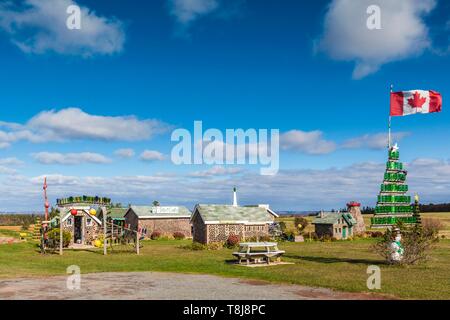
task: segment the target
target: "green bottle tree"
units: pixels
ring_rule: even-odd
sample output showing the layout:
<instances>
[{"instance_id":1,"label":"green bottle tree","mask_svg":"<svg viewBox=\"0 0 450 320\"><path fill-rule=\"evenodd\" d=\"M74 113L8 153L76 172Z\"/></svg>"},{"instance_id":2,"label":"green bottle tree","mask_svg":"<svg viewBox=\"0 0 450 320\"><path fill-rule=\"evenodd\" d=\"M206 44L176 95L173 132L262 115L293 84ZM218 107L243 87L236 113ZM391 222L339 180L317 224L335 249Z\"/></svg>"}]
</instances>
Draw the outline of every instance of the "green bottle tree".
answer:
<instances>
[{"instance_id":1,"label":"green bottle tree","mask_svg":"<svg viewBox=\"0 0 450 320\"><path fill-rule=\"evenodd\" d=\"M397 144L389 149L388 157L388 161L386 165L386 169L383 182L381 185L380 191L374 215L371 219L372 227L385 227L397 224L399 221L405 224L411 224L416 223L416 218L413 214L413 208L411 205L411 197L407 195L408 190L408 186L406 183L407 172L403 167L403 163L399 162L399 153Z\"/></svg>"}]
</instances>

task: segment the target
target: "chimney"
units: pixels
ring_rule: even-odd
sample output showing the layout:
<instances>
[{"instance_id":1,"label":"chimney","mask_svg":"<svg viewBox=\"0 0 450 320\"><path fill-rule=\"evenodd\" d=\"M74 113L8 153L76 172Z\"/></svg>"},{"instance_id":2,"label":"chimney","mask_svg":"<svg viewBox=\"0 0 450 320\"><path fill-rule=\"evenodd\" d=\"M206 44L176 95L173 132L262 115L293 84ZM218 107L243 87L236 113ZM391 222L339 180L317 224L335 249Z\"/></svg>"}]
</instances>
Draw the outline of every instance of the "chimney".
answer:
<instances>
[{"instance_id":1,"label":"chimney","mask_svg":"<svg viewBox=\"0 0 450 320\"><path fill-rule=\"evenodd\" d=\"M321 210L320 213L320 218L323 218L324 216L323 210Z\"/></svg>"},{"instance_id":2,"label":"chimney","mask_svg":"<svg viewBox=\"0 0 450 320\"><path fill-rule=\"evenodd\" d=\"M236 207L238 206L237 202L236 187L234 187L233 190L233 206Z\"/></svg>"}]
</instances>

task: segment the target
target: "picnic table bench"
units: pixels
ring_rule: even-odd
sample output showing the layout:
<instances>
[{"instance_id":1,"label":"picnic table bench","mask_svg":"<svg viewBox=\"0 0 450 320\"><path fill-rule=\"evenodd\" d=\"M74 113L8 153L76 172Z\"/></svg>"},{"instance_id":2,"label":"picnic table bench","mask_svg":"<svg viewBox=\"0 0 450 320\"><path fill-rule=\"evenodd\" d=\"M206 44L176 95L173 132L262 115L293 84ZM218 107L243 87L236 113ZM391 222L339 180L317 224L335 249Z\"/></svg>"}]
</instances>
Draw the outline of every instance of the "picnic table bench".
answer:
<instances>
[{"instance_id":1,"label":"picnic table bench","mask_svg":"<svg viewBox=\"0 0 450 320\"><path fill-rule=\"evenodd\" d=\"M239 251L232 253L238 260L240 265L244 259L248 265L253 261L255 264L264 262L270 265L271 259L276 259L277 263L281 260L281 256L286 252L278 249L278 244L274 242L249 242L245 243L239 243Z\"/></svg>"}]
</instances>

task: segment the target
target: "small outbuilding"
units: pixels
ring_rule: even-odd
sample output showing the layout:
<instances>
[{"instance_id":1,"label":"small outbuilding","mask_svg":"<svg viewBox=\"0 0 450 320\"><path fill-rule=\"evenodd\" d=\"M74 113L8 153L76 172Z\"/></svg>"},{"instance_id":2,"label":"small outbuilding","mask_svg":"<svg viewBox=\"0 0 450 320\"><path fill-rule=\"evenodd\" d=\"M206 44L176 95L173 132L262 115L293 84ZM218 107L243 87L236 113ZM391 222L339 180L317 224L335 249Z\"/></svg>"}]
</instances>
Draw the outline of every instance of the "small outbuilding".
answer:
<instances>
[{"instance_id":1,"label":"small outbuilding","mask_svg":"<svg viewBox=\"0 0 450 320\"><path fill-rule=\"evenodd\" d=\"M357 224L357 222L350 213L346 212L320 212L318 216L314 219L312 223L315 227L315 232L319 238L326 236L333 237L337 239L346 239L354 235L354 228Z\"/></svg>"},{"instance_id":2,"label":"small outbuilding","mask_svg":"<svg viewBox=\"0 0 450 320\"><path fill-rule=\"evenodd\" d=\"M71 237L69 246L78 245L91 245L93 241L98 238L102 231L102 222L96 216L97 210L93 209L89 206L82 206L78 205L71 208L65 208L63 207L59 208L62 218L62 224L63 230L70 233ZM55 225L59 224L59 215L53 219Z\"/></svg>"},{"instance_id":3,"label":"small outbuilding","mask_svg":"<svg viewBox=\"0 0 450 320\"><path fill-rule=\"evenodd\" d=\"M150 237L153 232L157 231L161 233L161 235L170 236L177 232L181 232L187 237L191 237L191 227L190 223L191 213L186 207L182 206L130 206L124 215L126 225L133 230L146 230L145 237Z\"/></svg>"},{"instance_id":4,"label":"small outbuilding","mask_svg":"<svg viewBox=\"0 0 450 320\"><path fill-rule=\"evenodd\" d=\"M193 241L205 244L213 242L221 242L226 241L231 234L238 235L242 241L254 237L269 236L269 227L278 215L267 207L267 205L249 206L225 205L208 205L198 204L194 209L191 221L193 229Z\"/></svg>"}]
</instances>

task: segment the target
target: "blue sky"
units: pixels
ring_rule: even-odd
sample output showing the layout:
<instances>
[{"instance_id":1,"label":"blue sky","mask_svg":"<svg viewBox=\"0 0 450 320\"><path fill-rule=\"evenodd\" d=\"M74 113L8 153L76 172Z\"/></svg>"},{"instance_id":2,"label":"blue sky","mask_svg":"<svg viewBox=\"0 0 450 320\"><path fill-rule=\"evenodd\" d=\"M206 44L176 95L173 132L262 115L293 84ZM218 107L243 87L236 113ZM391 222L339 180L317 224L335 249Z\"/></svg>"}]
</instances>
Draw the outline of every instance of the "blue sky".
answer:
<instances>
[{"instance_id":1,"label":"blue sky","mask_svg":"<svg viewBox=\"0 0 450 320\"><path fill-rule=\"evenodd\" d=\"M107 196L123 203L146 204L157 198L163 204L230 203L232 186L238 186L240 203L267 203L277 210L339 208L352 199L373 206L383 173L386 151L383 147L386 132L390 83L398 90L420 89L440 91L444 99L443 113L393 118L393 129L400 146L402 160L408 164L411 191L420 193L424 202L448 201L450 178L449 114L446 110L446 99L449 95L449 64L450 4L442 0L406 0L396 1L380 0L382 30L368 30L366 9L373 1L356 1L347 8L342 0L313 1L195 0L117 1L23 0L10 5L0 1L0 182L0 211L41 210L41 178L48 175L50 199L73 194L95 194ZM202 120L204 128L280 129L280 172L274 177L260 176L256 166L174 165L170 159L172 130L179 128L193 129L194 120ZM82 30L68 30L65 25L68 16L64 9L74 3L82 8ZM128 149L128 157L118 156L118 149ZM149 160L140 159L145 150L150 151Z\"/></svg>"}]
</instances>

